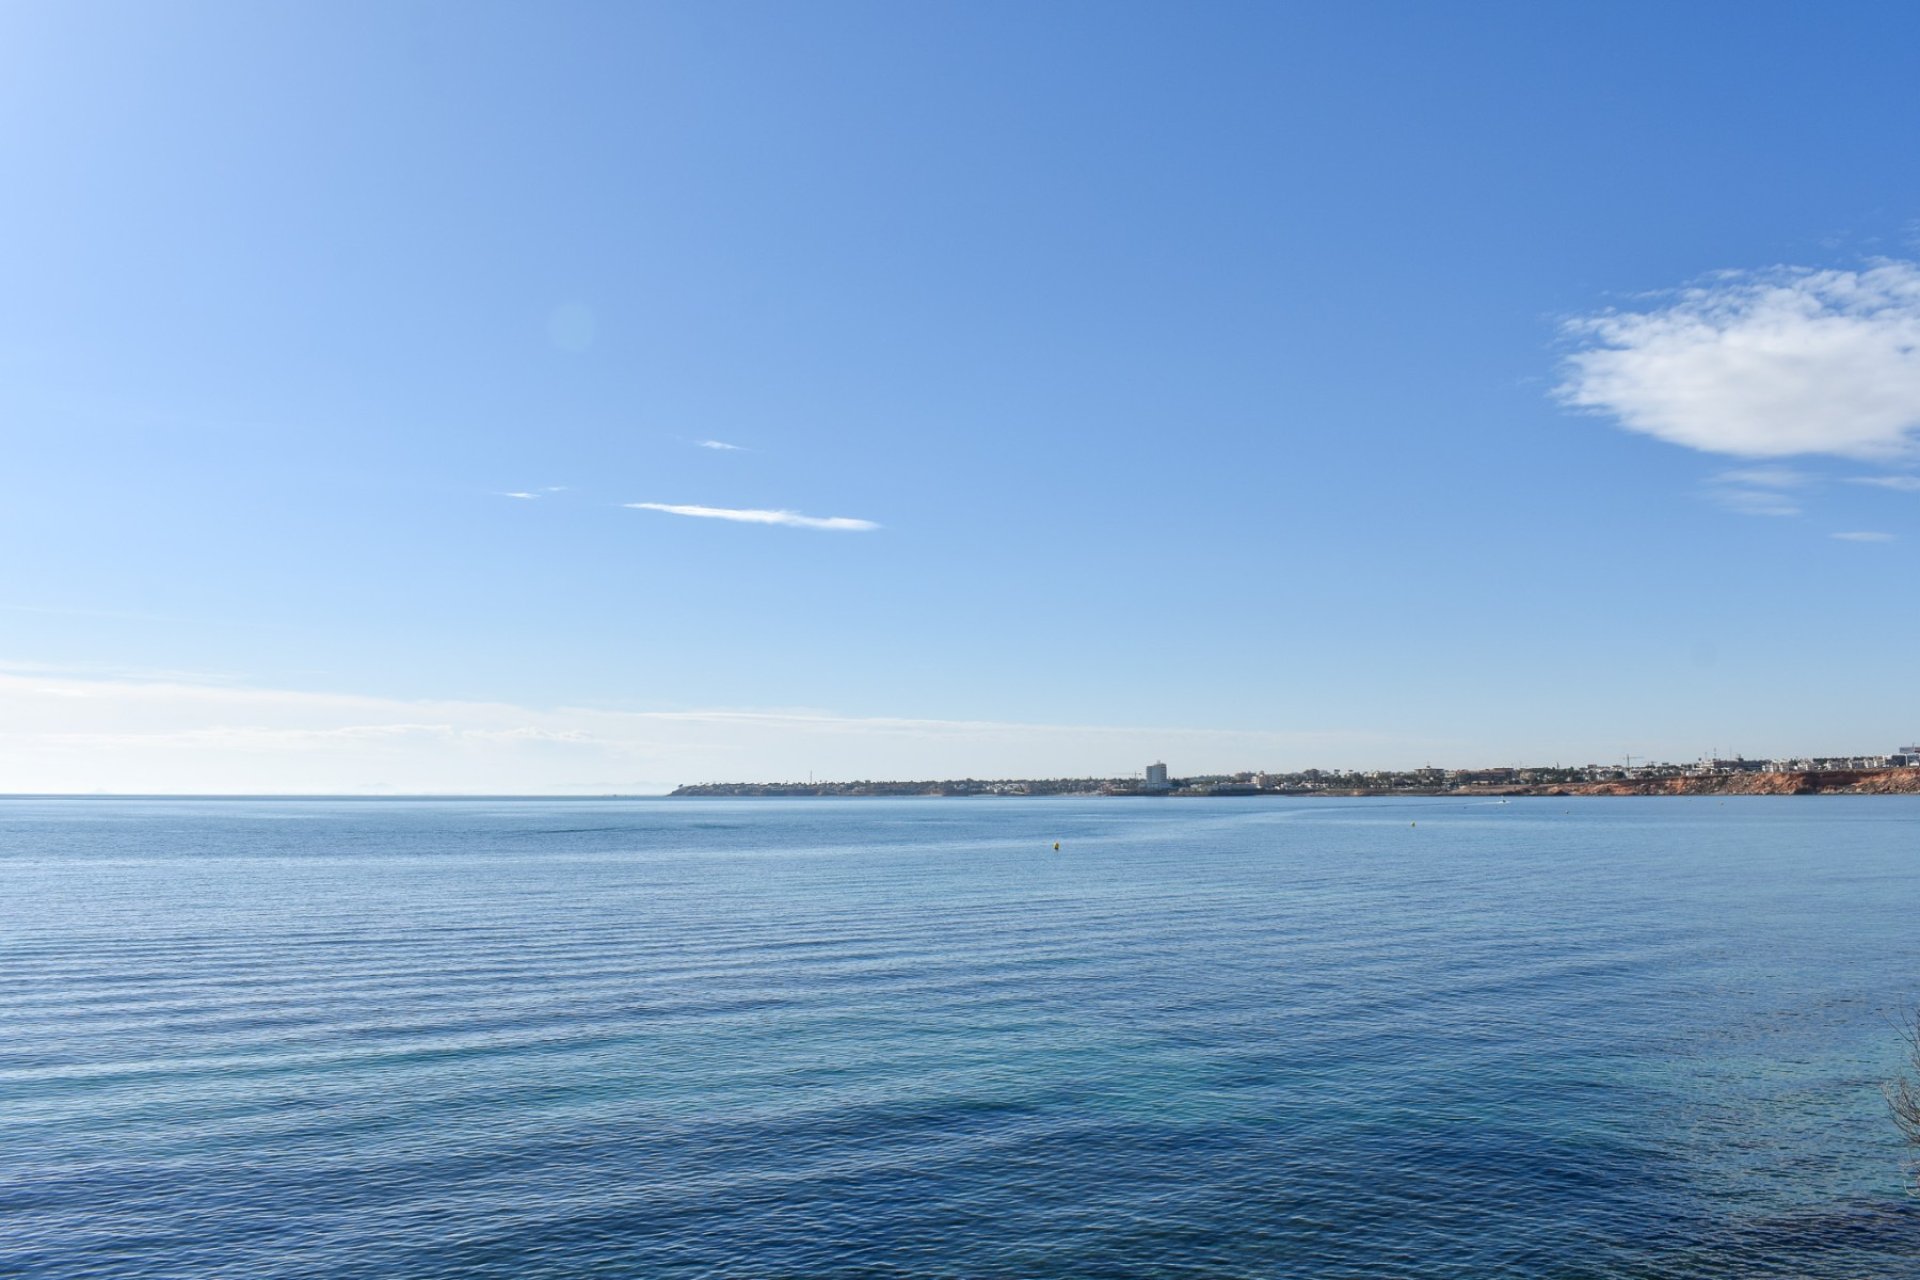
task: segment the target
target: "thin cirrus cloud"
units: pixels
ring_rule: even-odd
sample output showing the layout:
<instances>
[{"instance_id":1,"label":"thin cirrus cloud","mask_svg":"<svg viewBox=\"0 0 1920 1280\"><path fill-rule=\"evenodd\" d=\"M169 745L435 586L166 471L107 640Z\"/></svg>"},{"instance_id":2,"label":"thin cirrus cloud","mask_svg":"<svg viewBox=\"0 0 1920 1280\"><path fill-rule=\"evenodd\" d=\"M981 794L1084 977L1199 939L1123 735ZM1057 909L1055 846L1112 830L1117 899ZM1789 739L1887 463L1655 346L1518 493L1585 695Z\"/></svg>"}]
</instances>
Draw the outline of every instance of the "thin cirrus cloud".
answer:
<instances>
[{"instance_id":1,"label":"thin cirrus cloud","mask_svg":"<svg viewBox=\"0 0 1920 1280\"><path fill-rule=\"evenodd\" d=\"M746 447L714 439L705 439L696 442L697 446L706 449L720 451L746 451Z\"/></svg>"},{"instance_id":2,"label":"thin cirrus cloud","mask_svg":"<svg viewBox=\"0 0 1920 1280\"><path fill-rule=\"evenodd\" d=\"M1568 359L1558 398L1571 407L1611 416L1625 429L1704 452L1750 458L1826 455L1876 462L1913 456L1920 422L1920 263L1887 259L1861 271L1782 267L1760 272L1726 272L1642 311L1610 311L1569 321L1565 332L1582 346Z\"/></svg>"},{"instance_id":3,"label":"thin cirrus cloud","mask_svg":"<svg viewBox=\"0 0 1920 1280\"><path fill-rule=\"evenodd\" d=\"M1894 535L1890 533L1874 531L1847 531L1831 533L1830 538L1844 541L1862 543L1879 543L1890 542L1894 540Z\"/></svg>"},{"instance_id":4,"label":"thin cirrus cloud","mask_svg":"<svg viewBox=\"0 0 1920 1280\"><path fill-rule=\"evenodd\" d=\"M1721 472L1714 478L1718 483L1768 489L1785 490L1801 488L1813 483L1814 477L1805 472L1782 466L1743 468Z\"/></svg>"},{"instance_id":5,"label":"thin cirrus cloud","mask_svg":"<svg viewBox=\"0 0 1920 1280\"><path fill-rule=\"evenodd\" d=\"M772 525L831 531L856 532L872 531L881 527L877 522L849 517L815 517L785 510L739 509L691 505L636 502L623 504L630 509L654 511L673 515L754 524Z\"/></svg>"},{"instance_id":6,"label":"thin cirrus cloud","mask_svg":"<svg viewBox=\"0 0 1920 1280\"><path fill-rule=\"evenodd\" d=\"M1709 498L1717 505L1735 514L1770 517L1793 517L1802 514L1802 509L1794 499L1787 495L1771 490L1709 486Z\"/></svg>"},{"instance_id":7,"label":"thin cirrus cloud","mask_svg":"<svg viewBox=\"0 0 1920 1280\"><path fill-rule=\"evenodd\" d=\"M1875 486L1900 492L1920 492L1920 476L1903 474L1891 474L1887 475L1850 477L1850 483Z\"/></svg>"},{"instance_id":8,"label":"thin cirrus cloud","mask_svg":"<svg viewBox=\"0 0 1920 1280\"><path fill-rule=\"evenodd\" d=\"M1799 501L1792 491L1802 489L1811 484L1814 478L1806 473L1789 468L1775 466L1737 469L1722 472L1710 478L1706 487L1707 498L1719 506L1735 514L1770 517L1794 517L1803 513Z\"/></svg>"}]
</instances>

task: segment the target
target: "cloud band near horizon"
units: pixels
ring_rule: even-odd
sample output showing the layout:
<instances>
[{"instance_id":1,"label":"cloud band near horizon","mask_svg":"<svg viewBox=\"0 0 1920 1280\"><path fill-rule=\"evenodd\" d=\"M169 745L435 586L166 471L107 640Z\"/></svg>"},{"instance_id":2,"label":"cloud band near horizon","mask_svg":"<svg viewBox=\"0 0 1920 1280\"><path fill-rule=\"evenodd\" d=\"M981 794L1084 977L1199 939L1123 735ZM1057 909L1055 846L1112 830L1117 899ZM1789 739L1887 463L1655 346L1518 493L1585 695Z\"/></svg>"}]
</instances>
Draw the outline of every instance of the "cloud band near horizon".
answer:
<instances>
[{"instance_id":1,"label":"cloud band near horizon","mask_svg":"<svg viewBox=\"0 0 1920 1280\"><path fill-rule=\"evenodd\" d=\"M1043 723L842 715L816 710L649 710L390 697L212 683L180 675L145 678L64 672L51 664L0 662L0 776L13 792L224 793L602 793L663 791L681 782L793 779L810 773L840 778L1125 776L1158 757L1198 772L1314 761L1339 764L1391 755L1390 764L1420 758L1445 745L1371 733Z\"/></svg>"}]
</instances>

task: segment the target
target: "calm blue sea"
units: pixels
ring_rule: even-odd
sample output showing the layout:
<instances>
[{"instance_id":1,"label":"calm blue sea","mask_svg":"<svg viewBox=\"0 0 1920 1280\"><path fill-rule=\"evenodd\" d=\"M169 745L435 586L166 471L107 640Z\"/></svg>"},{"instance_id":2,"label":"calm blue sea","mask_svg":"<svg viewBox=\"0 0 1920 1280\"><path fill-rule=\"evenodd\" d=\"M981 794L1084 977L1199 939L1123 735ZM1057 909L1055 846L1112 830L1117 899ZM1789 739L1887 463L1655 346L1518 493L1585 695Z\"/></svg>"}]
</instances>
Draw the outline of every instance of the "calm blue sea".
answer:
<instances>
[{"instance_id":1,"label":"calm blue sea","mask_svg":"<svg viewBox=\"0 0 1920 1280\"><path fill-rule=\"evenodd\" d=\"M695 801L582 802L0 801L0 1275L30 1277L1225 1277L1920 1277L1920 1205L1878 1087L1902 1065L1898 1018L1920 1000L1920 800L1872 797L1799 799Z\"/></svg>"}]
</instances>

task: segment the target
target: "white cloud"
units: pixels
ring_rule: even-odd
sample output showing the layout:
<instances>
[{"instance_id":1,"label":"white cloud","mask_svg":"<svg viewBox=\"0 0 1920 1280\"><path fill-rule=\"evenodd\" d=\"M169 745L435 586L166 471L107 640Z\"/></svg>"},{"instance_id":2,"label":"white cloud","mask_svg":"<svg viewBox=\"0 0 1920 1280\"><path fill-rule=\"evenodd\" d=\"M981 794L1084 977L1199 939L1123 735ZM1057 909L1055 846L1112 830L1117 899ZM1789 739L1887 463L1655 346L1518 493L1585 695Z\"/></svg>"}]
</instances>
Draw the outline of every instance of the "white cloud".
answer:
<instances>
[{"instance_id":1,"label":"white cloud","mask_svg":"<svg viewBox=\"0 0 1920 1280\"><path fill-rule=\"evenodd\" d=\"M1920 492L1920 476L1900 474L1852 477L1849 482L1857 484L1875 486L1902 492Z\"/></svg>"},{"instance_id":2,"label":"white cloud","mask_svg":"<svg viewBox=\"0 0 1920 1280\"><path fill-rule=\"evenodd\" d=\"M1920 421L1920 263L1887 260L1860 272L1786 267L1763 272L1722 274L1645 312L1609 312L1573 320L1566 329L1585 346L1571 357L1558 395L1571 406L1613 416L1624 428L1701 451L1752 458L1824 455L1883 460L1912 454Z\"/></svg>"},{"instance_id":3,"label":"white cloud","mask_svg":"<svg viewBox=\"0 0 1920 1280\"><path fill-rule=\"evenodd\" d=\"M712 450L725 451L746 451L743 446L713 439L707 439L696 442L699 447Z\"/></svg>"},{"instance_id":4,"label":"white cloud","mask_svg":"<svg viewBox=\"0 0 1920 1280\"><path fill-rule=\"evenodd\" d=\"M1814 481L1814 477L1791 468L1774 466L1738 469L1721 472L1709 478L1706 489L1706 497L1718 506L1737 514L1768 517L1793 517L1802 514L1798 500L1790 491L1806 487Z\"/></svg>"},{"instance_id":5,"label":"white cloud","mask_svg":"<svg viewBox=\"0 0 1920 1280\"><path fill-rule=\"evenodd\" d=\"M835 531L870 531L882 527L875 522L851 517L814 517L783 510L737 509L645 502L625 503L628 508L662 512L675 515L749 523Z\"/></svg>"},{"instance_id":6,"label":"white cloud","mask_svg":"<svg viewBox=\"0 0 1920 1280\"><path fill-rule=\"evenodd\" d=\"M1806 487L1814 478L1804 472L1787 467L1772 466L1729 470L1718 474L1712 479L1721 484L1773 489L1790 489Z\"/></svg>"},{"instance_id":7,"label":"white cloud","mask_svg":"<svg viewBox=\"0 0 1920 1280\"><path fill-rule=\"evenodd\" d=\"M1830 534L1833 539L1853 542L1870 543L1881 543L1893 541L1895 536L1889 533L1872 531L1849 531Z\"/></svg>"},{"instance_id":8,"label":"white cloud","mask_svg":"<svg viewBox=\"0 0 1920 1280\"><path fill-rule=\"evenodd\" d=\"M1707 490L1711 500L1727 510L1738 514L1771 517L1793 517L1801 514L1801 508L1793 499L1782 493L1759 489L1714 487Z\"/></svg>"},{"instance_id":9,"label":"white cloud","mask_svg":"<svg viewBox=\"0 0 1920 1280\"><path fill-rule=\"evenodd\" d=\"M502 492L499 496L522 500L537 500L541 495L537 493L522 491L511 491L507 492Z\"/></svg>"},{"instance_id":10,"label":"white cloud","mask_svg":"<svg viewBox=\"0 0 1920 1280\"><path fill-rule=\"evenodd\" d=\"M0 777L10 792L251 793L636 793L667 790L680 782L820 778L934 778L980 776L1122 776L1161 756L1193 771L1375 761L1386 743L1415 759L1432 747L1363 733L1276 732L842 716L807 710L640 711L444 700L415 700L20 669L0 668Z\"/></svg>"}]
</instances>

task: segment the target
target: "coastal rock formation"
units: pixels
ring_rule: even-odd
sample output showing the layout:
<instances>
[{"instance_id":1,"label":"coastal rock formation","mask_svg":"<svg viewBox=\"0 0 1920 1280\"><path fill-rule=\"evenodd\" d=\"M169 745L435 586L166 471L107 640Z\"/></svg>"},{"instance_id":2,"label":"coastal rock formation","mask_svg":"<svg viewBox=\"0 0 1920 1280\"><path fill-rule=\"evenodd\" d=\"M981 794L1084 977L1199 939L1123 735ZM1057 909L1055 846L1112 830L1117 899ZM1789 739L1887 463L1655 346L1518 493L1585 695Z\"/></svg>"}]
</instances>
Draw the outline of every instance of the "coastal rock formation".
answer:
<instances>
[{"instance_id":1,"label":"coastal rock formation","mask_svg":"<svg viewBox=\"0 0 1920 1280\"><path fill-rule=\"evenodd\" d=\"M1540 793L1551 795L1798 795L1821 794L1920 794L1920 768L1909 767L1878 770L1855 770L1728 773L1628 781L1603 782L1551 787Z\"/></svg>"}]
</instances>

